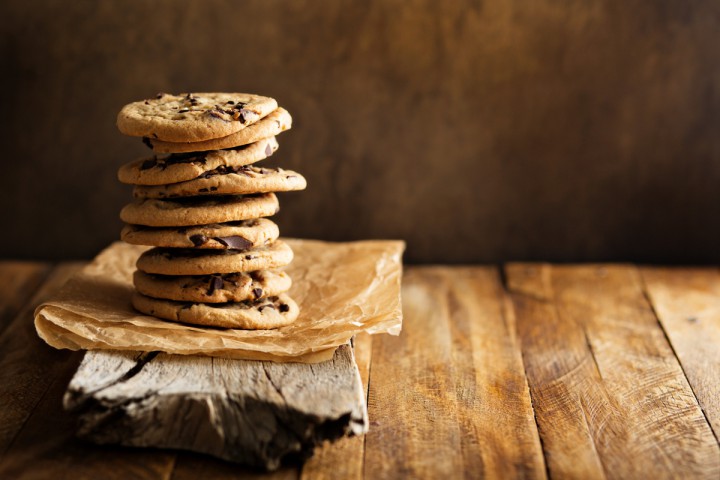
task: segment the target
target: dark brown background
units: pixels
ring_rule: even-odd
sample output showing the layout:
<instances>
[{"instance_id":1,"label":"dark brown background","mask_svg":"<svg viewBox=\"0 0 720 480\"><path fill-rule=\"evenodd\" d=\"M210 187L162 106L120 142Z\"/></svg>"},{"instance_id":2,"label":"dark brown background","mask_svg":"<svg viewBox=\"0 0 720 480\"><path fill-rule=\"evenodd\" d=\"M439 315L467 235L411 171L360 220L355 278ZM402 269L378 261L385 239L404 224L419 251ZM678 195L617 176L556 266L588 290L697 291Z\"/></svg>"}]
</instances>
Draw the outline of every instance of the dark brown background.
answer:
<instances>
[{"instance_id":1,"label":"dark brown background","mask_svg":"<svg viewBox=\"0 0 720 480\"><path fill-rule=\"evenodd\" d=\"M116 182L116 167L146 152L138 140L120 136L113 123L121 105L163 91L176 92L198 90L247 91L275 96L294 116L294 128L280 137L281 148L270 163L302 171L310 181L308 191L283 195L279 220L284 235L341 240L365 238L406 238L408 262L490 262L514 259L583 260L632 260L644 262L719 262L720 250L720 3L711 0L507 1L250 1L50 1L5 0L0 8L3 60L0 140L5 147L0 184L3 201L2 256L30 258L88 258L119 235L118 211L130 197L130 189Z\"/></svg>"}]
</instances>

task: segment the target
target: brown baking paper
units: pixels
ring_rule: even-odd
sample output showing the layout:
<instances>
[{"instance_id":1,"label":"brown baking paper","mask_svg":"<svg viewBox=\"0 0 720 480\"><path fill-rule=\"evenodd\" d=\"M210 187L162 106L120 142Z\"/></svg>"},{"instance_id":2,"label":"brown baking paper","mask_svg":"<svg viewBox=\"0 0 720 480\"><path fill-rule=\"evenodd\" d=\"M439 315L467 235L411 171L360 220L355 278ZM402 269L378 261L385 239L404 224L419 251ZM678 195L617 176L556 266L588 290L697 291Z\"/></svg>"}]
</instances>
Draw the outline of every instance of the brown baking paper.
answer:
<instances>
[{"instance_id":1,"label":"brown baking paper","mask_svg":"<svg viewBox=\"0 0 720 480\"><path fill-rule=\"evenodd\" d=\"M400 334L402 319L400 290L404 241L365 241L342 243L285 239L295 252L295 260L285 269L294 281L289 293L300 306L300 315L292 325L273 330L246 330L206 328L171 322L140 314L131 307L132 276L138 256L147 248L116 242L99 254L92 263L68 282L53 299L42 304L35 310L35 326L40 337L53 347L71 349L99 349L161 351L174 354L195 354L243 359L304 362L317 362L330 359L336 347L349 341L358 332Z\"/></svg>"}]
</instances>

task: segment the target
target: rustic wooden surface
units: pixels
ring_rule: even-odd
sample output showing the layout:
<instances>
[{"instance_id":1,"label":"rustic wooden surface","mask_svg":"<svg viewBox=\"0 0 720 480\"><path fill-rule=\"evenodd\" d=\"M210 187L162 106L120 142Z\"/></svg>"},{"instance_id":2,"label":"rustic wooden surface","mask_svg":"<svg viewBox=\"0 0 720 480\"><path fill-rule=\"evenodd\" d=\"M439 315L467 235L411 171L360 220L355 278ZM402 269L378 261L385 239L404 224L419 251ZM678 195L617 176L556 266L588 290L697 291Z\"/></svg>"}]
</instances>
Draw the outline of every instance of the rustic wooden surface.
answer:
<instances>
[{"instance_id":1,"label":"rustic wooden surface","mask_svg":"<svg viewBox=\"0 0 720 480\"><path fill-rule=\"evenodd\" d=\"M102 1L6 0L0 1L0 45L3 61L0 141L4 159L0 190L12 207L3 209L5 231L21 233L0 235L0 251L13 258L88 258L117 237L121 226L116 214L131 197L130 190L115 179L118 166L148 152L139 140L120 135L114 122L121 105L165 91L250 91L274 96L293 114L293 129L279 136L280 150L265 164L298 170L309 180L306 192L283 195L278 219L284 236L338 240L362 238L402 238L408 241L407 262L488 263L510 258L561 261L624 259L643 262L720 263L720 93L720 3L716 0L605 0L601 1L513 0L296 0L289 2L261 0L108 0Z\"/></svg>"},{"instance_id":2,"label":"rustic wooden surface","mask_svg":"<svg viewBox=\"0 0 720 480\"><path fill-rule=\"evenodd\" d=\"M0 296L3 317L9 319L0 339L0 478L96 478L119 479L269 478L273 479L386 478L720 478L720 410L720 271L716 268L639 268L632 265L587 265L513 264L502 267L408 267L403 285L405 324L401 336L359 337L356 346L359 368L368 393L370 432L364 437L349 438L324 446L304 466L290 465L268 475L206 456L176 451L92 445L74 438L75 418L62 411L62 396L82 354L53 350L35 336L31 320L32 307L52 292L78 265L0 263L0 278L13 279Z\"/></svg>"},{"instance_id":3,"label":"rustic wooden surface","mask_svg":"<svg viewBox=\"0 0 720 480\"><path fill-rule=\"evenodd\" d=\"M314 364L261 362L194 356L183 356L152 352L91 351L86 353L64 396L64 407L79 416L78 436L94 443L180 449L209 454L222 459L273 471L287 458L309 458L317 445L349 435L362 435L367 431L368 423L365 395L351 345L340 345L331 360Z\"/></svg>"}]
</instances>

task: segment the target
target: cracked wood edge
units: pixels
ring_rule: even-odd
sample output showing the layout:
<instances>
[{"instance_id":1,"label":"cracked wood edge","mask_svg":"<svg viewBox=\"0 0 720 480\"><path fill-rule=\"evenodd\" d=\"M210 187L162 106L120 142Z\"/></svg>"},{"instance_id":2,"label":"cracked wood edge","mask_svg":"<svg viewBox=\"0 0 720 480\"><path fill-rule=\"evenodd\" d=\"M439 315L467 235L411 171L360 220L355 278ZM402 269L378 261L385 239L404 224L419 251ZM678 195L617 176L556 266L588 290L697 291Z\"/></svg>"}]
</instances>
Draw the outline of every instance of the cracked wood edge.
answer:
<instances>
[{"instance_id":1,"label":"cracked wood edge","mask_svg":"<svg viewBox=\"0 0 720 480\"><path fill-rule=\"evenodd\" d=\"M301 478L308 480L326 480L340 478L349 480L354 479L361 479L363 475L363 465L365 449L365 436L353 436L340 439L334 443L326 443L316 450L315 454L302 467ZM354 337L353 347L365 395L367 397L369 376L371 363L372 343L372 338L369 334L363 333Z\"/></svg>"},{"instance_id":2,"label":"cracked wood edge","mask_svg":"<svg viewBox=\"0 0 720 480\"><path fill-rule=\"evenodd\" d=\"M76 272L85 264L67 263L54 268L42 285L0 336L0 386L0 406L0 461L4 458L6 452L17 435L40 400L45 394L56 376L68 368L74 368L76 360L69 351L55 350L44 343L36 334L32 315L35 307L54 293Z\"/></svg>"},{"instance_id":3,"label":"cracked wood edge","mask_svg":"<svg viewBox=\"0 0 720 480\"><path fill-rule=\"evenodd\" d=\"M716 268L685 268L645 267L640 269L649 299L662 326L682 366L683 370L714 433L716 440L720 438L720 271Z\"/></svg>"},{"instance_id":4,"label":"cracked wood edge","mask_svg":"<svg viewBox=\"0 0 720 480\"><path fill-rule=\"evenodd\" d=\"M463 471L468 477L509 478L516 477L545 478L545 467L519 348L514 333L513 318L507 314L505 298L497 269L488 267L410 267L403 280L403 331L399 337L381 336L374 338L368 400L371 428L366 436L364 477L372 478L455 478Z\"/></svg>"},{"instance_id":5,"label":"cracked wood edge","mask_svg":"<svg viewBox=\"0 0 720 480\"><path fill-rule=\"evenodd\" d=\"M350 345L339 347L331 361L315 364L287 364L190 356L174 356L163 354L139 356L130 352L89 352L69 386L65 401L66 407L80 412L80 435L99 443L118 443L128 445L178 448L207 453L222 458L272 469L277 468L283 458L294 455L305 456L320 440L337 438L348 433L361 434L367 429L367 415L362 388ZM112 370L117 372L110 380L105 373Z\"/></svg>"},{"instance_id":6,"label":"cracked wood edge","mask_svg":"<svg viewBox=\"0 0 720 480\"><path fill-rule=\"evenodd\" d=\"M550 476L585 478L662 478L688 476L699 478L716 478L720 473L720 450L674 355L644 295L637 268L622 265L586 266L553 266L546 264L511 264L506 267L507 288L511 295L526 371Z\"/></svg>"}]
</instances>

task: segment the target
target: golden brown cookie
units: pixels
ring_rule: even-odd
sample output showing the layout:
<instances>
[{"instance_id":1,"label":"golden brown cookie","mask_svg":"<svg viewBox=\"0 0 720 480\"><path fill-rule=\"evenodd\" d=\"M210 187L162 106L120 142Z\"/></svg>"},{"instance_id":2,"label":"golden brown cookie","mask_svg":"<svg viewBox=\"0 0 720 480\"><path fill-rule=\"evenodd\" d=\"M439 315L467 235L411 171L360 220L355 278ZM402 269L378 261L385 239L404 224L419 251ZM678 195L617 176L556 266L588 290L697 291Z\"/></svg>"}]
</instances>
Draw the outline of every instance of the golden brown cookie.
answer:
<instances>
[{"instance_id":1,"label":"golden brown cookie","mask_svg":"<svg viewBox=\"0 0 720 480\"><path fill-rule=\"evenodd\" d=\"M154 151L160 153L173 153L196 152L231 148L257 141L261 139L276 135L292 127L292 119L287 109L279 108L266 117L236 133L220 138L205 141L191 142L171 142L146 137Z\"/></svg>"},{"instance_id":2,"label":"golden brown cookie","mask_svg":"<svg viewBox=\"0 0 720 480\"><path fill-rule=\"evenodd\" d=\"M250 302L240 302L213 304L179 302L148 297L136 292L132 298L133 306L140 312L157 317L173 321L197 325L227 328L250 329L273 329L291 324L297 317L300 311L297 305L286 293Z\"/></svg>"},{"instance_id":3,"label":"golden brown cookie","mask_svg":"<svg viewBox=\"0 0 720 480\"><path fill-rule=\"evenodd\" d=\"M196 142L225 137L246 128L277 109L277 103L274 99L253 94L237 93L185 93L178 95L160 93L154 98L128 104L122 108L117 117L117 125L120 131L127 135L144 137L173 142Z\"/></svg>"},{"instance_id":4,"label":"golden brown cookie","mask_svg":"<svg viewBox=\"0 0 720 480\"><path fill-rule=\"evenodd\" d=\"M121 210L120 217L123 221L129 224L157 227L178 227L213 224L264 217L273 215L279 211L279 204L276 196L272 192L264 194L181 198L170 200L148 199L141 199L127 205Z\"/></svg>"},{"instance_id":5,"label":"golden brown cookie","mask_svg":"<svg viewBox=\"0 0 720 480\"><path fill-rule=\"evenodd\" d=\"M279 147L278 143L274 136L253 143L229 149L195 153L172 154L163 156L157 155L140 159L121 166L118 172L118 179L124 183L138 185L161 185L186 181L194 179L206 172L222 167L238 167L255 163L272 155Z\"/></svg>"},{"instance_id":6,"label":"golden brown cookie","mask_svg":"<svg viewBox=\"0 0 720 480\"><path fill-rule=\"evenodd\" d=\"M272 243L279 236L279 227L269 219L259 218L256 219L190 227L150 227L139 225L126 225L121 232L121 239L131 244L180 248L234 249L242 250Z\"/></svg>"},{"instance_id":7,"label":"golden brown cookie","mask_svg":"<svg viewBox=\"0 0 720 480\"><path fill-rule=\"evenodd\" d=\"M193 196L224 195L293 191L306 189L306 179L297 172L280 168L266 168L246 165L238 167L221 167L204 173L198 178L183 182L154 186L136 186L133 193L136 198L173 198Z\"/></svg>"},{"instance_id":8,"label":"golden brown cookie","mask_svg":"<svg viewBox=\"0 0 720 480\"><path fill-rule=\"evenodd\" d=\"M180 249L156 247L145 252L139 257L136 265L138 269L147 273L169 275L201 275L244 272L258 270L274 269L288 265L293 260L293 251L283 240L277 240L271 244L242 251L236 250Z\"/></svg>"},{"instance_id":9,"label":"golden brown cookie","mask_svg":"<svg viewBox=\"0 0 720 480\"><path fill-rule=\"evenodd\" d=\"M227 274L192 276L173 276L148 274L138 270L134 272L133 281L137 291L147 296L178 301L213 303L236 302L259 299L264 297L277 295L290 289L292 282L289 276L281 270L261 270L249 272L240 272Z\"/></svg>"}]
</instances>

